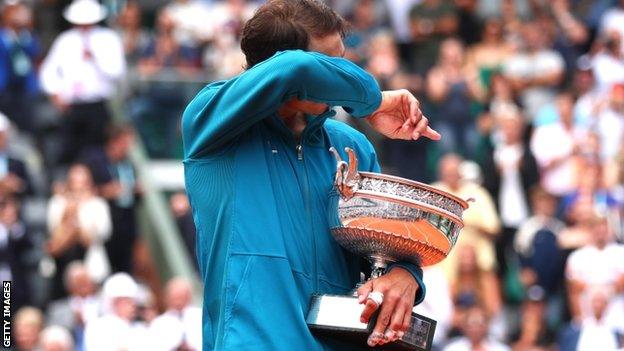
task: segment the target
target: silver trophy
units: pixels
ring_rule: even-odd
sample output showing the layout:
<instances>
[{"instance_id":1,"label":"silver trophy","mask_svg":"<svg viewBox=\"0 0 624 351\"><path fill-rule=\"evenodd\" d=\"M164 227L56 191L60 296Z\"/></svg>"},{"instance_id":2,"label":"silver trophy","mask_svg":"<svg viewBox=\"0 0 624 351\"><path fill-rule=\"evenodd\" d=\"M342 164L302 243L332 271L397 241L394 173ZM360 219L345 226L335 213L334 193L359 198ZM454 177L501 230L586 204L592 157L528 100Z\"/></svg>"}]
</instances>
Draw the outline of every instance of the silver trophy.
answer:
<instances>
[{"instance_id":1,"label":"silver trophy","mask_svg":"<svg viewBox=\"0 0 624 351\"><path fill-rule=\"evenodd\" d=\"M342 160L336 149L330 148L337 160L337 168L334 185L340 196L336 209L330 209L330 224L332 234L339 244L349 251L367 258L372 264L371 279L381 276L391 262L410 262L423 266L433 265L444 259L455 244L463 224L462 213L468 206L467 202L452 195L428 185L398 177L375 173L357 171L357 159L353 149L345 148L349 158L349 163ZM364 345L375 324L374 317L368 324L359 322L364 305L359 304L354 290L352 295L339 295L317 294L312 296L310 308L306 320L309 327L314 333L360 342ZM400 340L379 347L390 350L430 350L436 321L412 312L412 321L409 329Z\"/></svg>"}]
</instances>

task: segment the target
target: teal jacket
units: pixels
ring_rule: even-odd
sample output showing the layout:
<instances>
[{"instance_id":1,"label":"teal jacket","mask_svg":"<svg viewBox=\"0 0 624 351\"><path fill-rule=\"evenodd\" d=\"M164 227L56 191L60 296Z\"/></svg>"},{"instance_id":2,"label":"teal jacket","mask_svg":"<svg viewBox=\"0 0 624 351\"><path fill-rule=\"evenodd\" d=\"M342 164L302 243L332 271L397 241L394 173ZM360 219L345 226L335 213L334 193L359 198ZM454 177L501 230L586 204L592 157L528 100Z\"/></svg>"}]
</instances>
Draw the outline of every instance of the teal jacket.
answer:
<instances>
[{"instance_id":1,"label":"teal jacket","mask_svg":"<svg viewBox=\"0 0 624 351\"><path fill-rule=\"evenodd\" d=\"M347 294L359 280L363 260L343 250L331 236L329 223L336 215L337 194L332 187L337 162L328 150L331 145L342 151L347 145L358 153L360 170L380 172L374 149L365 136L343 123L327 118L335 115L332 110L316 117L308 116L308 123L298 142L276 113L279 106L292 97L343 107L356 117L368 116L380 105L381 92L374 78L348 60L298 50L281 52L232 79L207 85L190 103L183 114L182 127L185 156L185 179L198 234L196 252L204 285L203 326L203 350L336 350L353 349L334 340L317 339L308 330L305 319L311 295L317 293ZM423 298L422 272L418 267L407 265L421 285L419 300Z\"/></svg>"}]
</instances>

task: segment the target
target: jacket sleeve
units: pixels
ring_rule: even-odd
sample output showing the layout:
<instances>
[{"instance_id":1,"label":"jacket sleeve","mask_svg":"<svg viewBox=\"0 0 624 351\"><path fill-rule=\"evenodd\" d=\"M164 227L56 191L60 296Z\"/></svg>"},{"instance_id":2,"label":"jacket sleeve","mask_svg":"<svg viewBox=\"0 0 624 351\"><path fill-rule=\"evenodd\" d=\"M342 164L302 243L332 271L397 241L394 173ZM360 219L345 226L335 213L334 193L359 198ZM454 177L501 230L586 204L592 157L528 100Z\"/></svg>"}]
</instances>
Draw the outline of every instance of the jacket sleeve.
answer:
<instances>
[{"instance_id":1,"label":"jacket sleeve","mask_svg":"<svg viewBox=\"0 0 624 351\"><path fill-rule=\"evenodd\" d=\"M379 86L373 77L353 63L343 58L331 57L317 53L294 50L281 52L230 80L210 85L202 90L187 107L183 115L182 128L186 158L195 158L224 146L252 125L276 112L283 103L293 97L334 106L341 106L356 117L367 116L377 109L381 101L381 94Z\"/></svg>"},{"instance_id":2,"label":"jacket sleeve","mask_svg":"<svg viewBox=\"0 0 624 351\"><path fill-rule=\"evenodd\" d=\"M418 290L415 297L414 306L418 305L423 301L426 295L426 287L423 281L423 271L421 267L412 263L406 262L397 262L389 265L387 269L388 273L391 270L396 267L400 267L406 270L411 273L414 278L419 286Z\"/></svg>"}]
</instances>

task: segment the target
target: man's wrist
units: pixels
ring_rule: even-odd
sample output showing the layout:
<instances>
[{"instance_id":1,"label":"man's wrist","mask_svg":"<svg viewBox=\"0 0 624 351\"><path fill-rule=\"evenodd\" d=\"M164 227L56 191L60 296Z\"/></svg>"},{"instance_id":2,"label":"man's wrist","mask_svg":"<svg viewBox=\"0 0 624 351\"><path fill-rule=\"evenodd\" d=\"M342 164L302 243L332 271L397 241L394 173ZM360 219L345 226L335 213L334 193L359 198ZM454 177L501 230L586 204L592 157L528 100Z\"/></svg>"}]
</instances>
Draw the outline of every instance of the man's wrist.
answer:
<instances>
[{"instance_id":1,"label":"man's wrist","mask_svg":"<svg viewBox=\"0 0 624 351\"><path fill-rule=\"evenodd\" d=\"M426 289L425 285L423 281L423 272L421 267L417 265L411 263L405 262L396 262L390 264L387 269L387 272L389 272L394 268L399 267L404 269L412 275L419 287L416 293L414 304L414 306L418 305L424 300L426 293Z\"/></svg>"}]
</instances>

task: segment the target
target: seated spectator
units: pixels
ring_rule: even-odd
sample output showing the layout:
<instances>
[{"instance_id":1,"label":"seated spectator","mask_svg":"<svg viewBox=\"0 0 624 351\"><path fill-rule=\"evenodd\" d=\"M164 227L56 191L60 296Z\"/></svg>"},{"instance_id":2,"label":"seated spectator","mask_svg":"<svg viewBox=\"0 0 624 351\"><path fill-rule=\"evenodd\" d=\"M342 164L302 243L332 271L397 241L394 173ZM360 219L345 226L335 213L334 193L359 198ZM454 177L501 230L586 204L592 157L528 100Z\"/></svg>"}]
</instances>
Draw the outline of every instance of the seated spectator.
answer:
<instances>
[{"instance_id":1,"label":"seated spectator","mask_svg":"<svg viewBox=\"0 0 624 351\"><path fill-rule=\"evenodd\" d=\"M32 237L30 236L24 223L20 220L19 213L19 205L16 199L10 197L0 198L0 281L12 281L12 291L11 302L12 308L16 310L25 305L31 302L31 292L29 280L29 266L25 261L25 257L32 249L34 245Z\"/></svg>"},{"instance_id":2,"label":"seated spectator","mask_svg":"<svg viewBox=\"0 0 624 351\"><path fill-rule=\"evenodd\" d=\"M557 203L556 199L538 186L534 186L530 193L533 215L521 224L515 237L514 246L521 264L520 279L525 291L525 295L521 310L520 335L516 348L521 349L526 349L537 346L549 331L545 322L545 311L561 288L564 266L564 254L557 244L557 239L560 233L565 227L564 223L555 218ZM549 319L553 320L558 318L552 312Z\"/></svg>"},{"instance_id":3,"label":"seated spectator","mask_svg":"<svg viewBox=\"0 0 624 351\"><path fill-rule=\"evenodd\" d=\"M38 92L37 63L40 52L39 43L35 34L32 29L32 11L24 1L11 1L3 3L2 10L2 26L0 30L0 111L6 114L13 120L20 130L27 131L33 131L33 99Z\"/></svg>"},{"instance_id":4,"label":"seated spectator","mask_svg":"<svg viewBox=\"0 0 624 351\"><path fill-rule=\"evenodd\" d=\"M50 238L47 243L47 250L55 259L57 273L54 285L53 298L60 298L66 296L62 281L62 277L68 264L75 260L84 260L90 276L98 283L103 281L110 271L110 264L104 248L104 242L110 237L111 229L111 223L109 207L104 200L96 195L91 173L85 165L76 164L69 169L66 182L59 193L55 194L49 201L47 219Z\"/></svg>"},{"instance_id":5,"label":"seated spectator","mask_svg":"<svg viewBox=\"0 0 624 351\"><path fill-rule=\"evenodd\" d=\"M31 191L31 185L26 166L23 161L12 157L8 149L9 143L10 122L6 116L0 113L0 195L5 196L21 196L28 195Z\"/></svg>"},{"instance_id":6,"label":"seated spectator","mask_svg":"<svg viewBox=\"0 0 624 351\"><path fill-rule=\"evenodd\" d=\"M487 314L491 318L498 317L502 309L502 300L499 289L500 285L496 276L493 272L480 269L477 263L477 253L474 247L465 245L455 249L458 257L456 269L457 278L450 282L451 286L451 293L455 306L455 313L453 319L453 325L457 328L461 326L464 316L473 306L477 305L482 306Z\"/></svg>"},{"instance_id":7,"label":"seated spectator","mask_svg":"<svg viewBox=\"0 0 624 351\"><path fill-rule=\"evenodd\" d=\"M147 32L142 26L142 11L138 1L128 1L121 11L117 18L117 31L122 40L124 51L128 65L132 67L136 65L138 62L149 41L149 36Z\"/></svg>"},{"instance_id":8,"label":"seated spectator","mask_svg":"<svg viewBox=\"0 0 624 351\"><path fill-rule=\"evenodd\" d=\"M574 99L570 93L565 92L558 95L556 102L558 109L559 120L554 123L537 127L531 138L531 150L535 156L541 171L541 185L550 194L561 197L573 191L577 182L576 177L578 173L578 160L577 156L584 133L574 124L573 115L573 110Z\"/></svg>"},{"instance_id":9,"label":"seated spectator","mask_svg":"<svg viewBox=\"0 0 624 351\"><path fill-rule=\"evenodd\" d=\"M541 108L555 98L557 88L564 78L564 62L560 54L551 49L548 36L544 34L545 29L540 22L535 21L522 24L523 50L511 56L504 66L503 72L510 80L516 92L521 98L522 105L526 110L525 116L530 120L534 119Z\"/></svg>"},{"instance_id":10,"label":"seated spectator","mask_svg":"<svg viewBox=\"0 0 624 351\"><path fill-rule=\"evenodd\" d=\"M463 336L460 337L450 342L442 351L474 351L478 350L497 351L507 351L511 349L500 342L494 340L488 335L489 323L489 319L484 309L478 306L476 306L469 309L464 316L461 323L462 327Z\"/></svg>"},{"instance_id":11,"label":"seated spectator","mask_svg":"<svg viewBox=\"0 0 624 351\"><path fill-rule=\"evenodd\" d=\"M613 85L607 96L607 101L606 108L602 109L597 115L595 128L599 137L600 147L600 157L602 161L607 161L615 157L624 141L624 78L621 83Z\"/></svg>"},{"instance_id":12,"label":"seated spectator","mask_svg":"<svg viewBox=\"0 0 624 351\"><path fill-rule=\"evenodd\" d=\"M561 333L558 346L560 351L580 351L603 350L618 350L624 346L624 342L621 333L606 321L606 313L612 297L610 291L602 287L594 287L589 292L590 310L587 316L580 321L573 320Z\"/></svg>"},{"instance_id":13,"label":"seated spectator","mask_svg":"<svg viewBox=\"0 0 624 351\"><path fill-rule=\"evenodd\" d=\"M125 273L116 273L108 278L103 285L103 297L106 311L103 316L89 321L85 328L84 345L84 351L128 350L126 351L143 350L148 343L145 326L139 322L134 322L137 315L137 309L136 300L138 296L138 286L132 277Z\"/></svg>"},{"instance_id":14,"label":"seated spectator","mask_svg":"<svg viewBox=\"0 0 624 351\"><path fill-rule=\"evenodd\" d=\"M202 346L202 336L201 325L202 313L201 308L197 307L191 305L192 299L192 287L190 282L182 278L174 278L167 283L165 290L165 302L167 309L163 314L153 320L150 326L150 341L160 348L167 349L200 350Z\"/></svg>"},{"instance_id":15,"label":"seated spectator","mask_svg":"<svg viewBox=\"0 0 624 351\"><path fill-rule=\"evenodd\" d=\"M18 351L37 351L39 346L40 338L40 334L43 327L43 315L39 309L29 306L25 306L18 310L15 314L13 321L14 345Z\"/></svg>"},{"instance_id":16,"label":"seated spectator","mask_svg":"<svg viewBox=\"0 0 624 351\"><path fill-rule=\"evenodd\" d=\"M441 0L428 0L420 2L409 11L410 21L410 30L412 37L414 54L413 57L413 70L421 74L426 73L434 64L438 55L440 43L446 38L456 34L459 26L457 11L453 3Z\"/></svg>"},{"instance_id":17,"label":"seated spectator","mask_svg":"<svg viewBox=\"0 0 624 351\"><path fill-rule=\"evenodd\" d=\"M494 199L500 216L503 227L502 235L497 238L496 245L496 255L502 277L507 273L507 263L515 259L512 248L514 237L518 228L530 215L531 211L529 199L529 189L538 183L539 179L538 167L534 156L529 147L523 140L525 125L524 120L517 109L510 107L497 111L495 117L500 130L501 140L487 156L483 169L490 171L484 172L484 184Z\"/></svg>"},{"instance_id":18,"label":"seated spectator","mask_svg":"<svg viewBox=\"0 0 624 351\"><path fill-rule=\"evenodd\" d=\"M40 343L40 347L41 351L71 351L75 350L73 340L70 333L64 328L59 326L51 325L53 326L46 327L41 333Z\"/></svg>"},{"instance_id":19,"label":"seated spectator","mask_svg":"<svg viewBox=\"0 0 624 351\"><path fill-rule=\"evenodd\" d=\"M593 71L596 82L596 89L601 92L608 92L612 89L613 85L624 81L624 63L622 59L622 47L624 47L622 43L623 39L619 32L614 31L601 34L598 42L600 49L592 58L592 63Z\"/></svg>"},{"instance_id":20,"label":"seated spectator","mask_svg":"<svg viewBox=\"0 0 624 351\"><path fill-rule=\"evenodd\" d=\"M480 101L486 96L479 80L478 72L472 67L466 66L465 57L465 51L462 43L456 39L445 39L440 46L440 51L437 63L429 72L427 78L427 96L437 107L435 117L431 119L434 126L441 134L448 136L439 142L443 152L460 152L466 156L473 156L476 150L478 139L475 120L471 113L471 102Z\"/></svg>"},{"instance_id":21,"label":"seated spectator","mask_svg":"<svg viewBox=\"0 0 624 351\"><path fill-rule=\"evenodd\" d=\"M96 295L95 286L90 276L86 266L80 261L73 261L67 267L63 279L69 296L63 299L54 301L48 306L47 315L47 324L60 326L71 332L77 345L82 345L85 325L99 316L101 308L101 302L99 296Z\"/></svg>"},{"instance_id":22,"label":"seated spectator","mask_svg":"<svg viewBox=\"0 0 624 351\"><path fill-rule=\"evenodd\" d=\"M464 199L473 198L478 205L471 206L463 213L464 227L457 241L455 248L442 263L451 281L456 281L458 262L460 247L465 245L474 247L476 255L476 260L479 270L495 274L497 267L494 246L494 241L500 230L500 223L494 202L488 192L480 185L462 179L459 169L463 159L456 154L447 154L439 161L439 181L432 185Z\"/></svg>"},{"instance_id":23,"label":"seated spectator","mask_svg":"<svg viewBox=\"0 0 624 351\"><path fill-rule=\"evenodd\" d=\"M163 10L169 13L173 25L175 40L181 44L190 47L198 48L213 38L215 34L215 27L211 23L210 9L204 1L192 0L173 0Z\"/></svg>"},{"instance_id":24,"label":"seated spectator","mask_svg":"<svg viewBox=\"0 0 624 351\"><path fill-rule=\"evenodd\" d=\"M197 261L195 252L196 234L196 230L189 201L185 193L179 192L171 196L170 201L170 207L173 213L176 223L181 235L189 256L197 267Z\"/></svg>"},{"instance_id":25,"label":"seated spectator","mask_svg":"<svg viewBox=\"0 0 624 351\"><path fill-rule=\"evenodd\" d=\"M615 294L604 312L605 323L618 330L624 330L624 322L622 312L624 308L624 259L624 245L614 243L606 218L595 214L590 218L591 232L591 243L575 251L569 256L566 266L566 276L568 288L570 311L574 320L580 322L592 314L589 308L588 293L592 287L604 286L613 290Z\"/></svg>"},{"instance_id":26,"label":"seated spectator","mask_svg":"<svg viewBox=\"0 0 624 351\"><path fill-rule=\"evenodd\" d=\"M136 171L130 159L130 154L135 141L134 129L128 125L114 126L109 129L104 146L87 149L82 155L82 162L89 167L99 194L108 202L112 223L112 233L105 245L113 272L132 272L133 254L137 237L136 207L141 191Z\"/></svg>"},{"instance_id":27,"label":"seated spectator","mask_svg":"<svg viewBox=\"0 0 624 351\"><path fill-rule=\"evenodd\" d=\"M509 41L504 40L503 26L500 20L496 18L489 18L485 23L483 30L481 41L473 45L470 49L467 56L467 64L478 70L481 84L485 87L491 86L493 75L499 73L502 69L504 64L514 52L514 48Z\"/></svg>"},{"instance_id":28,"label":"seated spectator","mask_svg":"<svg viewBox=\"0 0 624 351\"><path fill-rule=\"evenodd\" d=\"M585 203L600 212L605 213L612 209L615 209L621 205L604 185L604 178L601 164L590 162L583 167L583 171L579 176L579 183L576 189L562 199L561 205L566 218L575 218L575 211L579 202Z\"/></svg>"}]
</instances>

